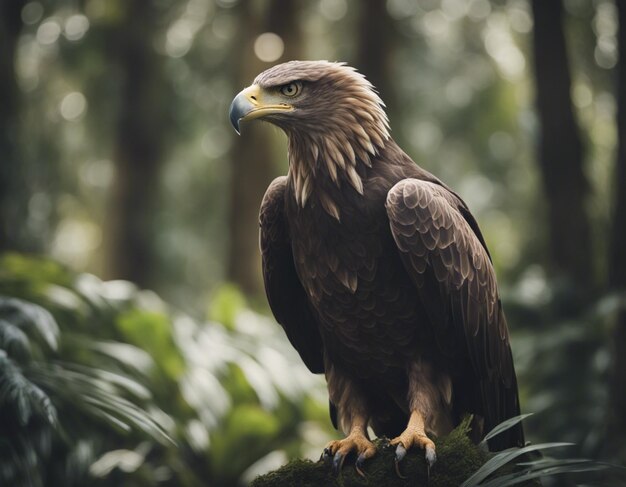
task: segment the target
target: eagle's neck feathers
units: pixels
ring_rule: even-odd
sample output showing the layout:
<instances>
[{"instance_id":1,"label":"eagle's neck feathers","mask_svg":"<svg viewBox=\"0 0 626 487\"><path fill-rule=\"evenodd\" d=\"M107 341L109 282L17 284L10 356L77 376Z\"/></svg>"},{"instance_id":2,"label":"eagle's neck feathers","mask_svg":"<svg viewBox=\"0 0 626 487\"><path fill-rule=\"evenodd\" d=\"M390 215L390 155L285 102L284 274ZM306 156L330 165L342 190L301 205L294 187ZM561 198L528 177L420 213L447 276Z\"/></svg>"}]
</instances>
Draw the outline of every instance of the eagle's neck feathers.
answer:
<instances>
[{"instance_id":1,"label":"eagle's neck feathers","mask_svg":"<svg viewBox=\"0 0 626 487\"><path fill-rule=\"evenodd\" d=\"M357 73L352 73L357 81L350 90L330 107L323 111L323 120L311 120L305 125L301 123L297 129L286 130L288 136L289 174L295 199L298 205L304 209L312 194L315 194L324 210L335 219L340 220L340 210L329 194L322 188L327 185L318 183L331 181L338 189L347 184L363 195L363 176L372 165L376 155L383 149L390 137L388 119L383 109L384 105L369 83Z\"/></svg>"}]
</instances>

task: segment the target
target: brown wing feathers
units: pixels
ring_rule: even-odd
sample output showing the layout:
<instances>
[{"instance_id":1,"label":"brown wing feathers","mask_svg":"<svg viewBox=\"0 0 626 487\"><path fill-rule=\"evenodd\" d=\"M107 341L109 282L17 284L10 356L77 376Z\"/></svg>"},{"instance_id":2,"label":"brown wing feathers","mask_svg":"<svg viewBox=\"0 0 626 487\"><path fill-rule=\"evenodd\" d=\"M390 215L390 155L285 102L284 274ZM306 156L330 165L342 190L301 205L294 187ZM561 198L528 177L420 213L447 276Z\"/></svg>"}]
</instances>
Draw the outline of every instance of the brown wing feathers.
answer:
<instances>
[{"instance_id":1,"label":"brown wing feathers","mask_svg":"<svg viewBox=\"0 0 626 487\"><path fill-rule=\"evenodd\" d=\"M267 189L260 210L260 242L265 289L271 309L276 319L284 328L288 338L307 366L314 373L324 373L322 342L316 321L301 283L297 276L284 213L284 194L287 177L283 176L274 180Z\"/></svg>"},{"instance_id":2,"label":"brown wing feathers","mask_svg":"<svg viewBox=\"0 0 626 487\"><path fill-rule=\"evenodd\" d=\"M458 208L465 206L454 194L438 184L416 179L406 179L399 182L389 191L386 204L391 230L405 266L416 286L423 305L435 330L437 341L442 351L451 353L457 345L465 344L474 373L481 386L480 404L474 404L471 410L484 415L487 430L509 417L519 414L516 383L505 320L497 290L494 271L487 252L482 242ZM517 439L506 444L523 443L522 432L518 429L511 432Z\"/></svg>"}]
</instances>

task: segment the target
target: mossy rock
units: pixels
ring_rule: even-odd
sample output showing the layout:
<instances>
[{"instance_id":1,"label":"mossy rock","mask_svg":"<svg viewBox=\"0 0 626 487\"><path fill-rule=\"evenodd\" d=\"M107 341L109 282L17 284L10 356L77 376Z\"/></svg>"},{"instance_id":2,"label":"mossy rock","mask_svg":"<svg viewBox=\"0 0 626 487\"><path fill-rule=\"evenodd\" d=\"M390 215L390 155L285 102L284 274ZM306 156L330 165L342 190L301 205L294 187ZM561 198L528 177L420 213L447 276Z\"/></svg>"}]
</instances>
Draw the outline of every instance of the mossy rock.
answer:
<instances>
[{"instance_id":1,"label":"mossy rock","mask_svg":"<svg viewBox=\"0 0 626 487\"><path fill-rule=\"evenodd\" d=\"M378 451L376 456L366 462L363 469L366 478L359 476L354 467L354 462L346 462L340 475L336 475L328 464L322 461L314 462L307 460L294 460L277 470L258 477L252 482L252 487L350 487L354 486L397 487L457 487L487 461L487 455L468 438L469 420L466 420L447 436L435 440L437 455L437 461L428 474L423 450L410 449L400 467L405 479L398 477L394 468L395 448L388 445L386 439L375 441Z\"/></svg>"}]
</instances>

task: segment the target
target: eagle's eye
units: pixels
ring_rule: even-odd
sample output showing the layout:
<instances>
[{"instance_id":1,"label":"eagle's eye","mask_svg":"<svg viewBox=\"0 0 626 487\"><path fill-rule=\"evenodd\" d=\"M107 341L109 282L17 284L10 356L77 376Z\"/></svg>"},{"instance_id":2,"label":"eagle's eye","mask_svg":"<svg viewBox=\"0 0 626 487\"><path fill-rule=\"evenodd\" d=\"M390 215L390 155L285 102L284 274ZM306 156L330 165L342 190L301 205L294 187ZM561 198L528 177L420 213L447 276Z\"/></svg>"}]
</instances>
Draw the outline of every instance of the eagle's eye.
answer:
<instances>
[{"instance_id":1,"label":"eagle's eye","mask_svg":"<svg viewBox=\"0 0 626 487\"><path fill-rule=\"evenodd\" d=\"M289 83L284 85L280 87L280 91L282 95L289 97L294 97L299 94L302 88L302 86L300 82L291 82Z\"/></svg>"}]
</instances>

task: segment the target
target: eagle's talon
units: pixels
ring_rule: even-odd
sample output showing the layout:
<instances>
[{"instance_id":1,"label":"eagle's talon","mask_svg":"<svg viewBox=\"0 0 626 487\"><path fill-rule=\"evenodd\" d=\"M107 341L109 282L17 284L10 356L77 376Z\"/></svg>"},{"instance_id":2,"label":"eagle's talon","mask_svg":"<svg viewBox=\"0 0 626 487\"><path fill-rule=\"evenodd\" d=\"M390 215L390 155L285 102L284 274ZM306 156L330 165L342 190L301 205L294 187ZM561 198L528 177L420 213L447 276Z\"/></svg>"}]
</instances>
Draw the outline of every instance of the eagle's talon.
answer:
<instances>
[{"instance_id":1,"label":"eagle's talon","mask_svg":"<svg viewBox=\"0 0 626 487\"><path fill-rule=\"evenodd\" d=\"M355 467L360 476L365 476L362 470L363 462L375 455L376 449L373 443L365 436L365 432L361 431L353 431L347 437L342 440L336 440L329 442L324 451L325 458L332 460L332 468L335 473L339 474L343 468L346 458L354 453L357 458Z\"/></svg>"},{"instance_id":2,"label":"eagle's talon","mask_svg":"<svg viewBox=\"0 0 626 487\"><path fill-rule=\"evenodd\" d=\"M331 450L328 448L324 448L320 457L320 461L322 461L327 464L332 460L333 456Z\"/></svg>"},{"instance_id":3,"label":"eagle's talon","mask_svg":"<svg viewBox=\"0 0 626 487\"><path fill-rule=\"evenodd\" d=\"M343 455L339 452L337 452L334 457L333 460L333 469L336 474L340 474L347 455Z\"/></svg>"},{"instance_id":4,"label":"eagle's talon","mask_svg":"<svg viewBox=\"0 0 626 487\"><path fill-rule=\"evenodd\" d=\"M429 469L433 466L437 459L435 449L429 446L426 446L425 451L425 458L427 462Z\"/></svg>"},{"instance_id":5,"label":"eagle's talon","mask_svg":"<svg viewBox=\"0 0 626 487\"><path fill-rule=\"evenodd\" d=\"M395 469L397 476L402 479L406 479L407 477L402 474L400 470L400 464L397 458L394 461Z\"/></svg>"},{"instance_id":6,"label":"eagle's talon","mask_svg":"<svg viewBox=\"0 0 626 487\"><path fill-rule=\"evenodd\" d=\"M406 479L406 476L403 475L400 471L400 470L399 466L401 461L405 458L407 451L401 443L398 443L398 444L395 451L395 461L394 459L395 469L397 474L399 478Z\"/></svg>"},{"instance_id":7,"label":"eagle's talon","mask_svg":"<svg viewBox=\"0 0 626 487\"><path fill-rule=\"evenodd\" d=\"M395 452L396 457L396 461L397 463L402 461L406 455L407 451L401 443L397 445Z\"/></svg>"},{"instance_id":8,"label":"eagle's talon","mask_svg":"<svg viewBox=\"0 0 626 487\"><path fill-rule=\"evenodd\" d=\"M363 478L367 478L366 474L364 473L362 469L366 458L364 454L360 454L357 459L355 463L355 469L358 474Z\"/></svg>"}]
</instances>

